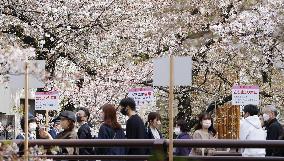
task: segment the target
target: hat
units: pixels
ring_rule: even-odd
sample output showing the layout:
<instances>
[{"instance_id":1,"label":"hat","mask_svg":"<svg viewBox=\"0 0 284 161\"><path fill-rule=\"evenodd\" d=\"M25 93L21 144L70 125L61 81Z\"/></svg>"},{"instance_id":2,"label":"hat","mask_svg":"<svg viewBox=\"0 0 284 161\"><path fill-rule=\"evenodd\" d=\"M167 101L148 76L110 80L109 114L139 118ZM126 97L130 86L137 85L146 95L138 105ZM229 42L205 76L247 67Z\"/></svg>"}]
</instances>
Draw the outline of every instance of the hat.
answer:
<instances>
[{"instance_id":1,"label":"hat","mask_svg":"<svg viewBox=\"0 0 284 161\"><path fill-rule=\"evenodd\" d=\"M54 121L60 120L61 118L65 118L73 121L76 122L76 117L74 112L70 111L64 111L59 114L59 115Z\"/></svg>"}]
</instances>

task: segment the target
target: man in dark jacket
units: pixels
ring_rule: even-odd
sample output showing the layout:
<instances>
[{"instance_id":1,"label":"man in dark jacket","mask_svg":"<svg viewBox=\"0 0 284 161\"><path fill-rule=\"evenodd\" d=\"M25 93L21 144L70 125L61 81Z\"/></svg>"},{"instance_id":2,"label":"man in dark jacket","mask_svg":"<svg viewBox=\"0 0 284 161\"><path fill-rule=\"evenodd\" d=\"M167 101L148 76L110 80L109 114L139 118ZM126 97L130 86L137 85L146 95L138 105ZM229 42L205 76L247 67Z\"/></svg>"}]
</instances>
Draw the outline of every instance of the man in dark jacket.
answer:
<instances>
[{"instance_id":1,"label":"man in dark jacket","mask_svg":"<svg viewBox=\"0 0 284 161\"><path fill-rule=\"evenodd\" d=\"M267 131L267 136L266 140L278 140L281 135L282 137L283 131L283 129L281 125L276 118L277 114L278 114L277 111L276 107L273 105L267 105L264 110L264 114L263 115L264 121L267 121L266 129ZM276 155L276 149L268 148L266 150L266 156L271 156Z\"/></svg>"},{"instance_id":2,"label":"man in dark jacket","mask_svg":"<svg viewBox=\"0 0 284 161\"><path fill-rule=\"evenodd\" d=\"M77 121L79 123L80 127L78 130L77 134L79 139L92 139L91 130L89 125L88 122L87 122L90 115L89 109L81 107L83 108L79 108L79 109L76 115ZM93 149L91 148L79 148L79 154L82 155L92 155L93 153Z\"/></svg>"},{"instance_id":3,"label":"man in dark jacket","mask_svg":"<svg viewBox=\"0 0 284 161\"><path fill-rule=\"evenodd\" d=\"M126 115L130 118L127 120L126 127L126 135L127 139L146 139L146 132L144 124L142 119L136 114L135 109L136 111L136 106L135 101L131 98L128 97L121 100L120 104L119 104L121 108L121 113L124 115ZM128 151L128 155L145 155L146 151L146 149L144 148L129 148Z\"/></svg>"}]
</instances>

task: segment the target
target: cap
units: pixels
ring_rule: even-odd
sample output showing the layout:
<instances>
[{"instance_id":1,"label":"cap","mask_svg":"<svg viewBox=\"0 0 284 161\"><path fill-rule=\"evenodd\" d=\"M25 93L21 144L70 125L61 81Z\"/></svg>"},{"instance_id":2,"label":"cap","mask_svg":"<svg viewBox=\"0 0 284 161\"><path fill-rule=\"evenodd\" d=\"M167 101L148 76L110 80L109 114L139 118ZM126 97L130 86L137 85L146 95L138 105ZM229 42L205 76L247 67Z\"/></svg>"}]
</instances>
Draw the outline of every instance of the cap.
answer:
<instances>
[{"instance_id":1,"label":"cap","mask_svg":"<svg viewBox=\"0 0 284 161\"><path fill-rule=\"evenodd\" d=\"M73 121L76 122L76 117L74 112L70 111L64 111L59 114L59 115L54 121L60 120L61 118L65 118Z\"/></svg>"}]
</instances>

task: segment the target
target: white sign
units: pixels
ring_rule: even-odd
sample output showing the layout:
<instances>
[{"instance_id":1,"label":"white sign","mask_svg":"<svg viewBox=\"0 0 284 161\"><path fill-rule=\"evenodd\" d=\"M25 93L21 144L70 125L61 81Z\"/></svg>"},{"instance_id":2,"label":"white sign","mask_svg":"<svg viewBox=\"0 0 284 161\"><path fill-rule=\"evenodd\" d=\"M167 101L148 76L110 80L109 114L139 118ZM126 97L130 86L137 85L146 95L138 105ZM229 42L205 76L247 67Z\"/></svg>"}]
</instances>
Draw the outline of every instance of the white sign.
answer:
<instances>
[{"instance_id":1,"label":"white sign","mask_svg":"<svg viewBox=\"0 0 284 161\"><path fill-rule=\"evenodd\" d=\"M250 104L257 105L259 104L259 87L257 86L242 86L236 85L232 87L232 104L235 105L246 105Z\"/></svg>"},{"instance_id":2,"label":"white sign","mask_svg":"<svg viewBox=\"0 0 284 161\"><path fill-rule=\"evenodd\" d=\"M178 57L174 57L173 65L174 71L174 85L177 86L187 86L192 84L192 58L188 56L182 56ZM168 57L164 57L162 58L158 58L154 60L154 78L153 76L154 83L153 81L154 86L169 86L170 78L170 58Z\"/></svg>"},{"instance_id":3,"label":"white sign","mask_svg":"<svg viewBox=\"0 0 284 161\"><path fill-rule=\"evenodd\" d=\"M50 92L35 92L35 110L58 110L59 108L59 92L57 91L52 91Z\"/></svg>"},{"instance_id":4,"label":"white sign","mask_svg":"<svg viewBox=\"0 0 284 161\"><path fill-rule=\"evenodd\" d=\"M129 97L133 98L135 102L137 107L141 107L147 105L153 105L155 100L154 95L153 88L149 87L145 88L133 88L129 90L128 97Z\"/></svg>"},{"instance_id":5,"label":"white sign","mask_svg":"<svg viewBox=\"0 0 284 161\"><path fill-rule=\"evenodd\" d=\"M28 62L29 64L29 84L29 88L43 88L45 85L41 79L42 79L45 74L45 61L43 60L32 60ZM18 62L19 65L17 66L18 68L13 71L11 71L9 76L10 84L11 88L24 88L25 86L25 62Z\"/></svg>"}]
</instances>

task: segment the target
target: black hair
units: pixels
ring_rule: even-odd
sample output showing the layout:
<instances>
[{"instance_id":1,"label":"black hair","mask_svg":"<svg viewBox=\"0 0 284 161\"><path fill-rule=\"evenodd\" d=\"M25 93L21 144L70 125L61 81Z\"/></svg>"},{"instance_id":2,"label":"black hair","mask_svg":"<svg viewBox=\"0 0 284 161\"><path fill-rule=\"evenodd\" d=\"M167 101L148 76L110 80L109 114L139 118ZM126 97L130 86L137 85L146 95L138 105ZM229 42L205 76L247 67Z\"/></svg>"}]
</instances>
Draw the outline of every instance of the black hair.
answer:
<instances>
[{"instance_id":1,"label":"black hair","mask_svg":"<svg viewBox=\"0 0 284 161\"><path fill-rule=\"evenodd\" d=\"M159 113L155 112L150 112L148 115L148 120L147 121L149 122L155 120L153 119L161 120L161 117Z\"/></svg>"},{"instance_id":2,"label":"black hair","mask_svg":"<svg viewBox=\"0 0 284 161\"><path fill-rule=\"evenodd\" d=\"M154 119L161 120L161 117L159 113L155 112L150 112L148 115L148 119L146 123L145 124L146 128L148 125L149 127L150 121L156 120Z\"/></svg>"},{"instance_id":3,"label":"black hair","mask_svg":"<svg viewBox=\"0 0 284 161\"><path fill-rule=\"evenodd\" d=\"M90 116L90 114L89 109L84 107L82 107L77 110L79 111L80 110L84 111L84 112L87 117L88 120Z\"/></svg>"},{"instance_id":4,"label":"black hair","mask_svg":"<svg viewBox=\"0 0 284 161\"><path fill-rule=\"evenodd\" d=\"M119 104L120 106L125 107L129 106L134 112L136 109L136 104L133 98L128 97L123 99L122 99Z\"/></svg>"},{"instance_id":5,"label":"black hair","mask_svg":"<svg viewBox=\"0 0 284 161\"><path fill-rule=\"evenodd\" d=\"M181 132L188 132L189 130L188 129L187 122L184 120L178 120L176 124L176 125L180 127Z\"/></svg>"},{"instance_id":6,"label":"black hair","mask_svg":"<svg viewBox=\"0 0 284 161\"><path fill-rule=\"evenodd\" d=\"M249 113L250 116L257 115L259 112L259 110L257 106L256 105L248 104L250 105L245 105L244 108L244 113Z\"/></svg>"},{"instance_id":7,"label":"black hair","mask_svg":"<svg viewBox=\"0 0 284 161\"><path fill-rule=\"evenodd\" d=\"M20 121L20 125L22 130L24 131L25 129L25 119L23 116ZM29 123L36 122L35 118L30 116L29 115L28 122Z\"/></svg>"}]
</instances>

